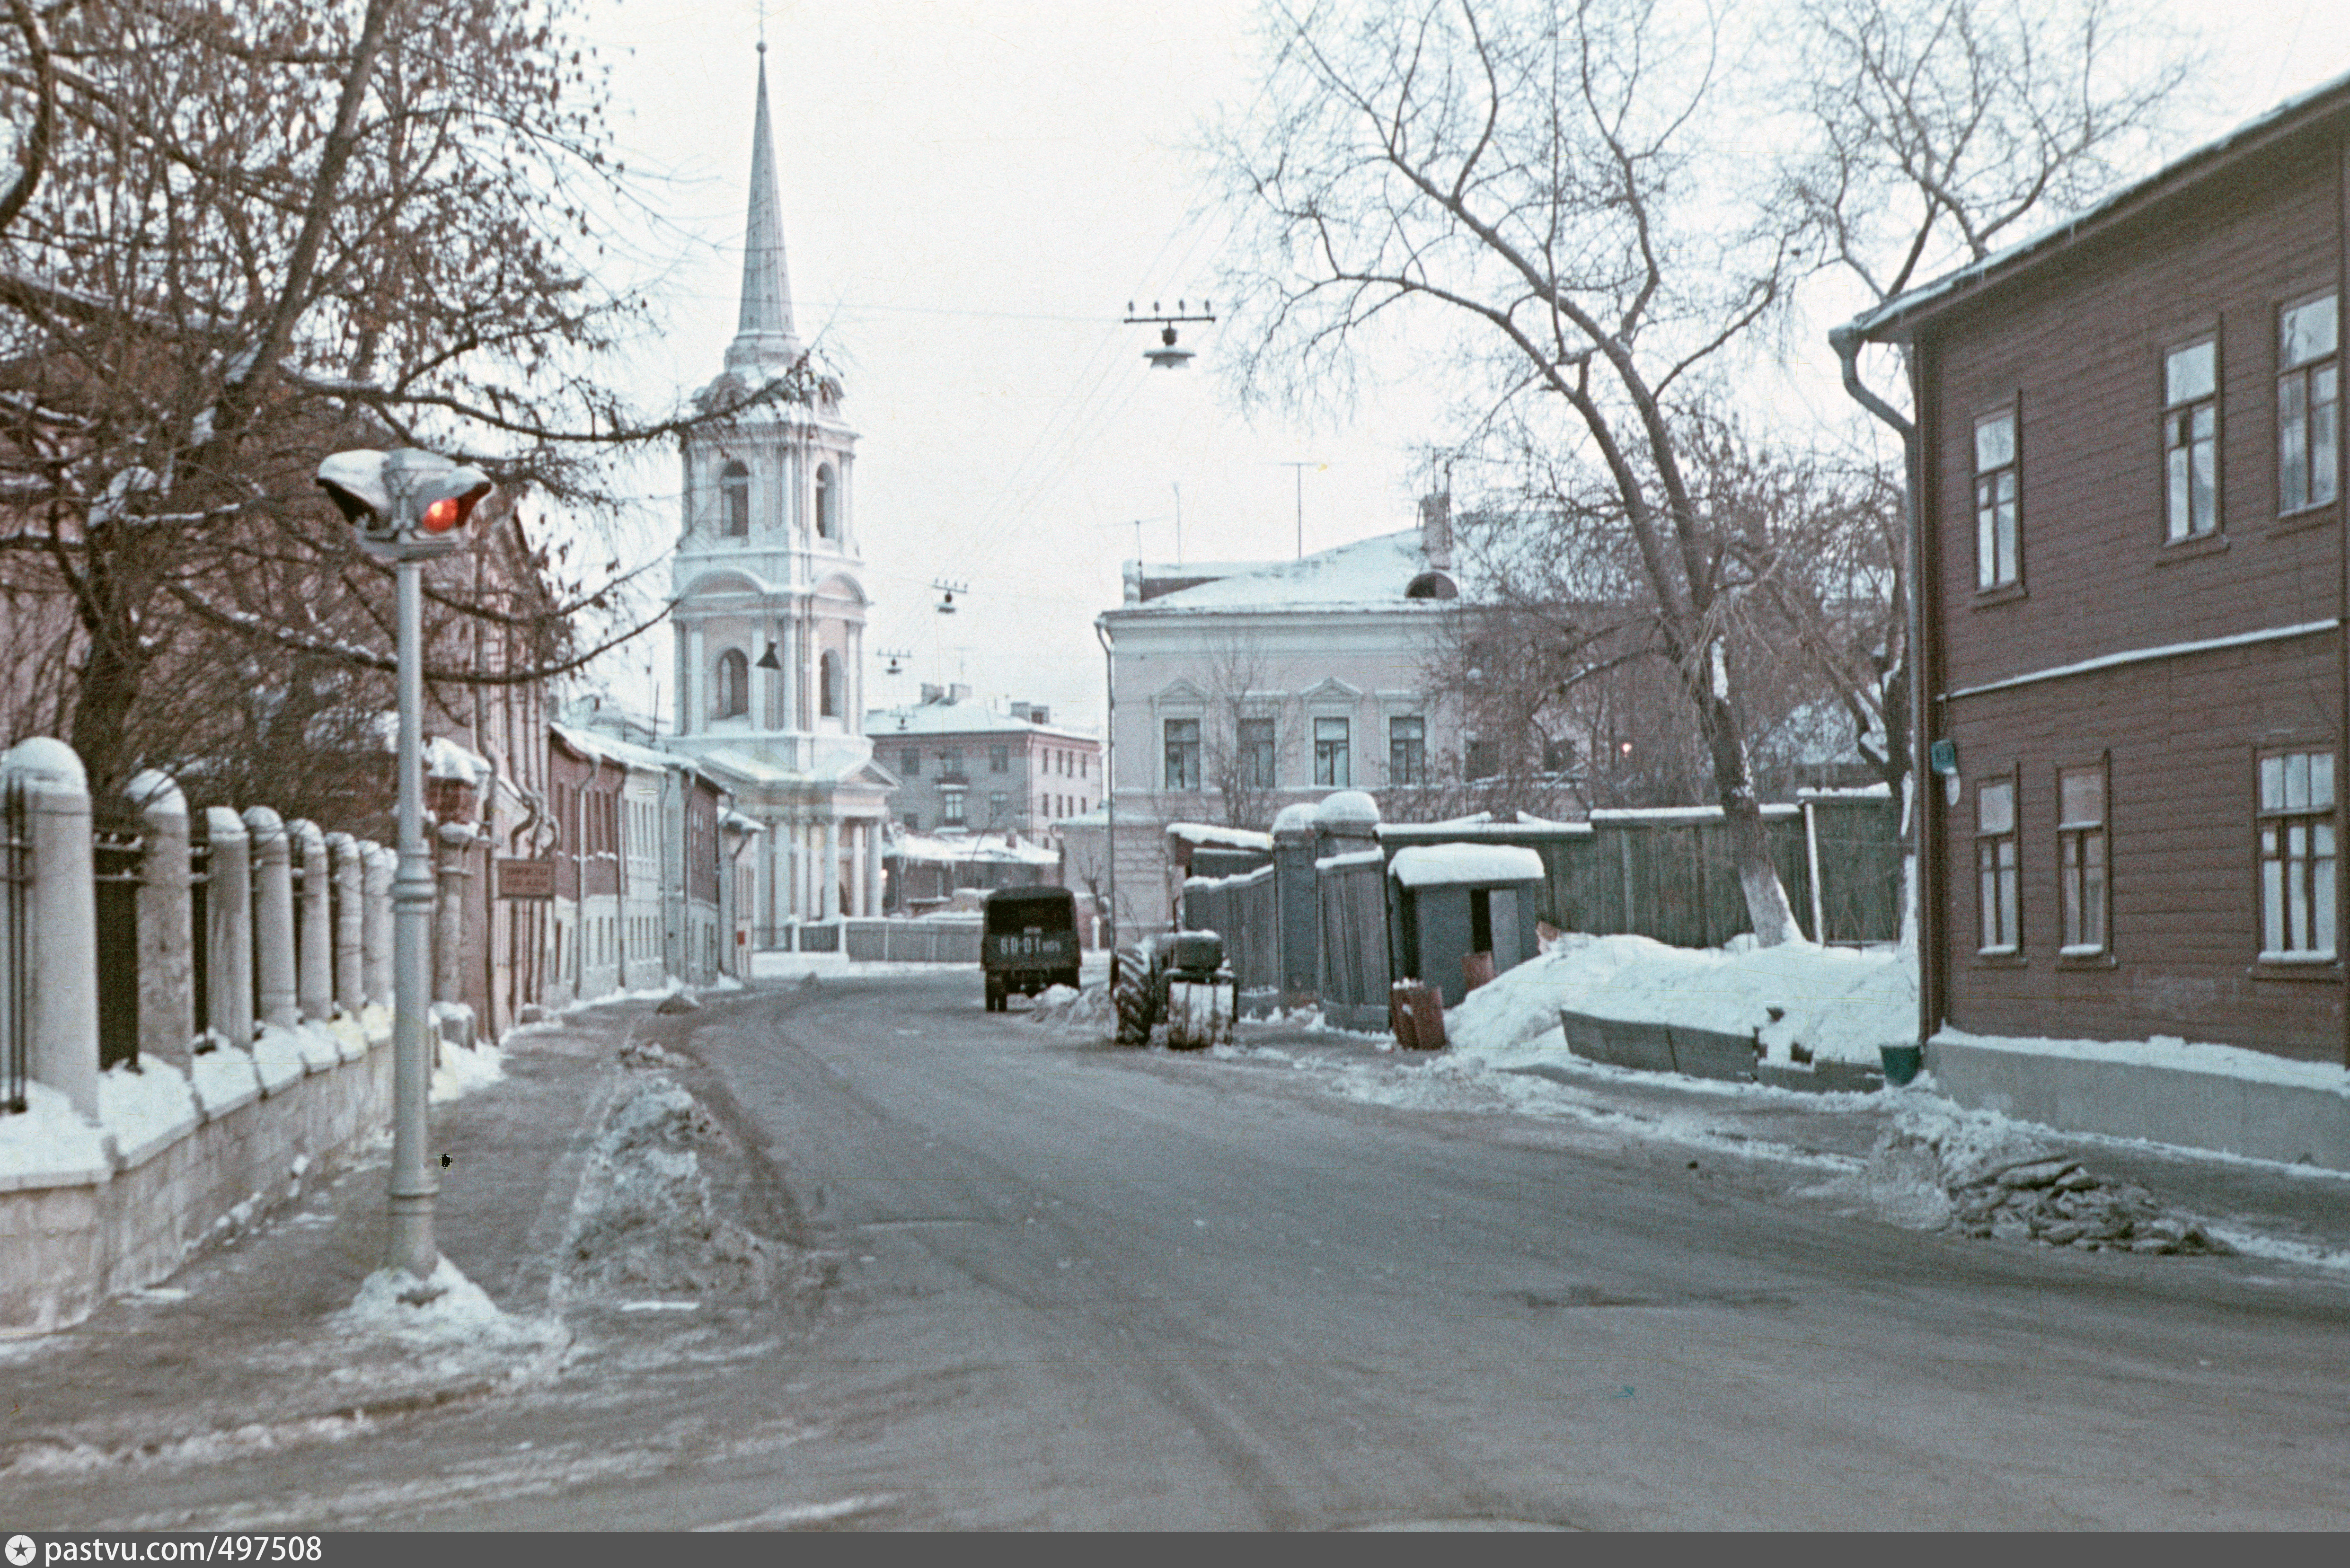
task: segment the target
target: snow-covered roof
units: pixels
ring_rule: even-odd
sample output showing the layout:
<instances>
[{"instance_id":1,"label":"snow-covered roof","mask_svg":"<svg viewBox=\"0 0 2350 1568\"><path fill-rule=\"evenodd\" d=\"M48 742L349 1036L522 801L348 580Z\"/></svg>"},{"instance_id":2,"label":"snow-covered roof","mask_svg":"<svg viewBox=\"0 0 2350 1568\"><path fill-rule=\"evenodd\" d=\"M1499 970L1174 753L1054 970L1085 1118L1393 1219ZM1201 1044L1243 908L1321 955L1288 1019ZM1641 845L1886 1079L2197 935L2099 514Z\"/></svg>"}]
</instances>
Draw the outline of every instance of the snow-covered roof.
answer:
<instances>
[{"instance_id":1,"label":"snow-covered roof","mask_svg":"<svg viewBox=\"0 0 2350 1568\"><path fill-rule=\"evenodd\" d=\"M1720 805L1691 805L1638 808L1597 808L1589 813L1590 823L1595 826L1618 823L1640 822L1668 825L1687 825L1721 821L1724 815ZM1794 805L1780 803L1761 805L1760 813L1764 819L1788 818L1798 815L1800 808Z\"/></svg>"},{"instance_id":2,"label":"snow-covered roof","mask_svg":"<svg viewBox=\"0 0 2350 1568\"><path fill-rule=\"evenodd\" d=\"M486 788L497 771L487 760L465 747L442 736L432 736L424 742L421 759L425 776L430 779L460 782L478 790Z\"/></svg>"},{"instance_id":3,"label":"snow-covered roof","mask_svg":"<svg viewBox=\"0 0 2350 1568\"><path fill-rule=\"evenodd\" d=\"M1995 279L2021 271L2133 206L2151 202L2189 184L2228 160L2230 155L2342 109L2350 97L2350 75L2345 73L2276 105L2220 138L2193 150L2142 179L2126 185L2074 216L1949 274L1908 290L1853 318L1847 328L1866 337L1899 337L1910 319Z\"/></svg>"},{"instance_id":4,"label":"snow-covered roof","mask_svg":"<svg viewBox=\"0 0 2350 1568\"><path fill-rule=\"evenodd\" d=\"M1274 846L1271 834L1205 824L1178 822L1169 824L1165 830L1167 836L1198 846L1207 846L1270 852Z\"/></svg>"},{"instance_id":5,"label":"snow-covered roof","mask_svg":"<svg viewBox=\"0 0 2350 1568\"><path fill-rule=\"evenodd\" d=\"M1032 732L1048 735L1057 740L1097 746L1097 738L1082 731L1052 723L1040 724L996 711L981 702L927 702L898 708L868 710L863 730L879 745L899 736Z\"/></svg>"},{"instance_id":6,"label":"snow-covered roof","mask_svg":"<svg viewBox=\"0 0 2350 1568\"><path fill-rule=\"evenodd\" d=\"M900 831L886 845L885 855L926 863L1002 863L1036 865L1058 865L1059 852L1039 846L990 839L985 836L951 836Z\"/></svg>"},{"instance_id":7,"label":"snow-covered roof","mask_svg":"<svg viewBox=\"0 0 2350 1568\"><path fill-rule=\"evenodd\" d=\"M1460 842L1403 848L1398 851L1389 864L1388 873L1408 888L1499 884L1545 879L1546 872L1540 854L1523 846Z\"/></svg>"},{"instance_id":8,"label":"snow-covered roof","mask_svg":"<svg viewBox=\"0 0 2350 1568\"><path fill-rule=\"evenodd\" d=\"M674 767L692 767L691 758L634 744L602 732L558 723L551 726L553 732L577 752L593 758L653 771L663 771Z\"/></svg>"},{"instance_id":9,"label":"snow-covered roof","mask_svg":"<svg viewBox=\"0 0 2350 1568\"><path fill-rule=\"evenodd\" d=\"M1409 584L1431 569L1419 528L1413 528L1324 550L1290 561L1208 564L1162 568L1168 576L1222 574L1208 581L1113 610L1113 616L1261 608L1327 611L1368 606L1389 607L1423 605L1435 608L1458 600L1407 597Z\"/></svg>"}]
</instances>

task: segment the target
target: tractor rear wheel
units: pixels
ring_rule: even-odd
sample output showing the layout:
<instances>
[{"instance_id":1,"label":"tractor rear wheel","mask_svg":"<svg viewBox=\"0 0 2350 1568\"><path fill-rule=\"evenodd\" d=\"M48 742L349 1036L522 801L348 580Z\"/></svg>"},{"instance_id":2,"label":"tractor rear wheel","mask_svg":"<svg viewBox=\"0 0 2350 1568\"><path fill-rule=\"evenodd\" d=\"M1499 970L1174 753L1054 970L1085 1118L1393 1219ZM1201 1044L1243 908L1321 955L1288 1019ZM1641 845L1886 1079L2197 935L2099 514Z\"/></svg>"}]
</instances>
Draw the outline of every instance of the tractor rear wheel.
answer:
<instances>
[{"instance_id":1,"label":"tractor rear wheel","mask_svg":"<svg viewBox=\"0 0 2350 1568\"><path fill-rule=\"evenodd\" d=\"M1112 995L1117 1015L1117 1043L1130 1045L1148 1044L1156 1012L1149 961L1141 947L1127 949L1118 954Z\"/></svg>"}]
</instances>

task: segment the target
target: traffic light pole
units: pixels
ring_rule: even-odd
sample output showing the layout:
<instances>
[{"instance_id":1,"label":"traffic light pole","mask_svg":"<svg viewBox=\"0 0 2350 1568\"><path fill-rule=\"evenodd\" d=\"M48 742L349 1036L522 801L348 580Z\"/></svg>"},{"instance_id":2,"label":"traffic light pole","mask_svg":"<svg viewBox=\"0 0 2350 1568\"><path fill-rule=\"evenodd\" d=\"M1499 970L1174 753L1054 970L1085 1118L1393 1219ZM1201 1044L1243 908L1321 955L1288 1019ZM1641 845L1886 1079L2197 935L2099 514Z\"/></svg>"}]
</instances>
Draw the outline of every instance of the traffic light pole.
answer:
<instances>
[{"instance_id":1,"label":"traffic light pole","mask_svg":"<svg viewBox=\"0 0 2350 1568\"><path fill-rule=\"evenodd\" d=\"M427 1158L431 1064L428 1035L430 923L435 888L422 823L421 560L406 558L397 561L398 763L398 866L392 890L394 912L394 1139L388 1189L390 1220L387 1268L406 1271L421 1281L431 1278L440 1261L432 1231L438 1180Z\"/></svg>"},{"instance_id":2,"label":"traffic light pole","mask_svg":"<svg viewBox=\"0 0 2350 1568\"><path fill-rule=\"evenodd\" d=\"M428 1281L441 1262L432 1233L438 1181L428 1158L430 1087L433 1061L430 1029L430 923L436 889L423 830L421 573L423 560L453 553L474 507L496 488L485 472L436 453L406 447L387 452L356 450L332 453L319 464L317 478L369 554L395 563L397 590L398 743L398 861L392 893L394 921L394 1085L392 1162L389 1179L387 1267Z\"/></svg>"}]
</instances>

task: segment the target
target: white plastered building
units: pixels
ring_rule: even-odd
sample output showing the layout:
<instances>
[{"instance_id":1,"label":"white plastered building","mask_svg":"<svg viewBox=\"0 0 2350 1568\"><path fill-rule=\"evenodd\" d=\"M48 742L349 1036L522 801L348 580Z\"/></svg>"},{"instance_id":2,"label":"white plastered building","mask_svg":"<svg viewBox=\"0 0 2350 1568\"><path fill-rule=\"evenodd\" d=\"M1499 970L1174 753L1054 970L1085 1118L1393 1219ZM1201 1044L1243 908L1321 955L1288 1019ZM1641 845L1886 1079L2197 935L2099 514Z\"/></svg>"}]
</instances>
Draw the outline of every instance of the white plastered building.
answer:
<instances>
[{"instance_id":1,"label":"white plastered building","mask_svg":"<svg viewBox=\"0 0 2350 1568\"><path fill-rule=\"evenodd\" d=\"M1385 791L1433 783L1431 771L1462 746L1459 705L1443 700L1430 678L1459 615L1469 607L1453 574L1449 508L1432 498L1419 528L1358 541L1289 561L1126 565L1124 602L1097 621L1111 649L1110 810L1061 825L1073 860L1100 861L1113 815L1119 940L1166 926L1179 888L1164 831L1172 821L1263 828L1284 805L1317 802L1338 789Z\"/></svg>"}]
</instances>

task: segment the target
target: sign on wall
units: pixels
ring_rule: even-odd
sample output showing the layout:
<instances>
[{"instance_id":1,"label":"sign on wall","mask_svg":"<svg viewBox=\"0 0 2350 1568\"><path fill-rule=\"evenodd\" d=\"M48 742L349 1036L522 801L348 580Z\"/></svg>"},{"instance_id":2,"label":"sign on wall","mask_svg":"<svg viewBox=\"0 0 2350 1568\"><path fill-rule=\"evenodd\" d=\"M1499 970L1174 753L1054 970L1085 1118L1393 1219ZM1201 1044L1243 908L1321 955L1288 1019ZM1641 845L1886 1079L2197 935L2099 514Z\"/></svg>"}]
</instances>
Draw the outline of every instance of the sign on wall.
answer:
<instances>
[{"instance_id":1,"label":"sign on wall","mask_svg":"<svg viewBox=\"0 0 2350 1568\"><path fill-rule=\"evenodd\" d=\"M509 899L551 899L554 896L554 862L550 859L497 857L496 864L498 897Z\"/></svg>"}]
</instances>

